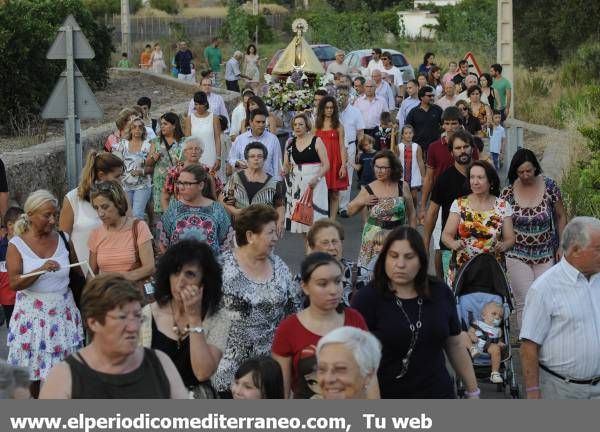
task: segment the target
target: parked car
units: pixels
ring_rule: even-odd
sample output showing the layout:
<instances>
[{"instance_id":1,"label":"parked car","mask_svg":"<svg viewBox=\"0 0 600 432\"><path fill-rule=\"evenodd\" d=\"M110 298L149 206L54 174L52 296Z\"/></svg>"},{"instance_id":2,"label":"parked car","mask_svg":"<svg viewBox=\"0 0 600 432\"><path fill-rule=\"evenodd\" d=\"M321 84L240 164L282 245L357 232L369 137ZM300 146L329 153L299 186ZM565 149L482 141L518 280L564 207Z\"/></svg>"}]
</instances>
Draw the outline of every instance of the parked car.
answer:
<instances>
[{"instance_id":1,"label":"parked car","mask_svg":"<svg viewBox=\"0 0 600 432\"><path fill-rule=\"evenodd\" d=\"M372 49L363 49L347 53L344 62L349 68L349 72L352 78L354 78L359 75L367 77L368 73L367 68L369 62L372 58ZM399 68L402 73L404 83L415 78L414 70L404 55L400 52L395 50L382 48L382 51L388 51L392 56L392 63Z\"/></svg>"},{"instance_id":2,"label":"parked car","mask_svg":"<svg viewBox=\"0 0 600 432\"><path fill-rule=\"evenodd\" d=\"M335 53L339 49L335 47L328 44L313 44L315 45L310 45L321 64L326 71L328 65L335 60ZM271 74L274 67L283 52L283 49L279 49L274 55L267 66L266 71L267 74Z\"/></svg>"}]
</instances>

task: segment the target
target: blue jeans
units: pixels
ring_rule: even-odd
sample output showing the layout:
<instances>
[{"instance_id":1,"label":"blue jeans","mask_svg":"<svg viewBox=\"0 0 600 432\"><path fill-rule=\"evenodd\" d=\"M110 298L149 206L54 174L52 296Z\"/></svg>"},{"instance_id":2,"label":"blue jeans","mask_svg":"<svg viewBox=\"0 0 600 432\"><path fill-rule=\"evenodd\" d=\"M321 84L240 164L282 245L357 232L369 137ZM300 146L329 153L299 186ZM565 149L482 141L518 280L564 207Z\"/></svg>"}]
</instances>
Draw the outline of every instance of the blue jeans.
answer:
<instances>
[{"instance_id":1,"label":"blue jeans","mask_svg":"<svg viewBox=\"0 0 600 432\"><path fill-rule=\"evenodd\" d=\"M500 162L499 157L500 159L500 154L491 152L492 160L493 160L493 164L497 172L498 171L500 170Z\"/></svg>"},{"instance_id":2,"label":"blue jeans","mask_svg":"<svg viewBox=\"0 0 600 432\"><path fill-rule=\"evenodd\" d=\"M146 206L152 194L152 187L148 187L143 189L131 190L127 190L127 197L133 213L134 218L140 219L144 220Z\"/></svg>"}]
</instances>

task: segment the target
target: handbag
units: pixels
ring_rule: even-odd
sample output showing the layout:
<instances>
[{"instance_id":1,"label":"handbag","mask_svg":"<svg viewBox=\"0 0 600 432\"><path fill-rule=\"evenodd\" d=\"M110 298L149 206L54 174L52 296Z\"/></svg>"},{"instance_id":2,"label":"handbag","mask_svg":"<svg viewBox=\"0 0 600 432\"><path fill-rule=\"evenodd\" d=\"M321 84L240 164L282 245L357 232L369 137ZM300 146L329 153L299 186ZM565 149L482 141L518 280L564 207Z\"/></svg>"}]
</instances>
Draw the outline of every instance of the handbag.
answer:
<instances>
[{"instance_id":1,"label":"handbag","mask_svg":"<svg viewBox=\"0 0 600 432\"><path fill-rule=\"evenodd\" d=\"M140 290L144 298L144 305L150 303L154 301L153 295L154 289L152 282L152 278L151 276L145 279L137 281L135 284ZM141 221L138 219L134 219L132 226L132 234L134 246L136 262L135 263L131 270L141 267L142 263L139 254L139 249L137 240L138 238L138 226Z\"/></svg>"},{"instance_id":2,"label":"handbag","mask_svg":"<svg viewBox=\"0 0 600 432\"><path fill-rule=\"evenodd\" d=\"M72 292L76 306L80 309L80 302L82 293L86 283L86 279L82 271L76 267L71 267L69 274L69 286ZM69 261L71 265L77 262L77 258L75 254L71 249L68 241L63 231L58 231L58 232L64 243L66 248L69 253Z\"/></svg>"},{"instance_id":3,"label":"handbag","mask_svg":"<svg viewBox=\"0 0 600 432\"><path fill-rule=\"evenodd\" d=\"M313 204L313 188L308 187L298 202L297 202L292 215L291 220L298 223L309 226L313 224L314 215Z\"/></svg>"}]
</instances>

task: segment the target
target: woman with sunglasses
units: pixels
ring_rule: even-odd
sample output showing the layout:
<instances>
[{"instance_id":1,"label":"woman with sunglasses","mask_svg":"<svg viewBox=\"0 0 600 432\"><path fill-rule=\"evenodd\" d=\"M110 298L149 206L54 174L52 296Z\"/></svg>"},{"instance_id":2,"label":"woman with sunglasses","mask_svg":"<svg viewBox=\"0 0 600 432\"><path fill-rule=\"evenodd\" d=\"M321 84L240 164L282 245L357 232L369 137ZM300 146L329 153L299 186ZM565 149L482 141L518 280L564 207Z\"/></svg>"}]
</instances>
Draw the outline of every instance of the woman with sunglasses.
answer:
<instances>
[{"instance_id":1,"label":"woman with sunglasses","mask_svg":"<svg viewBox=\"0 0 600 432\"><path fill-rule=\"evenodd\" d=\"M92 231L88 243L90 254L90 266L94 274L111 272L120 274L127 279L134 282L144 281L153 274L155 268L151 234L148 226L145 221L127 216L128 203L125 193L119 182L112 180L95 184L91 192L91 198L92 206L97 212L102 224Z\"/></svg>"},{"instance_id":2,"label":"woman with sunglasses","mask_svg":"<svg viewBox=\"0 0 600 432\"><path fill-rule=\"evenodd\" d=\"M92 205L90 196L91 190L97 182L112 180L118 180L122 177L124 170L123 161L115 155L107 152L99 152L91 149L87 156L85 165L82 170L81 177L78 187L67 193L63 202L59 220L59 230L70 235L79 261L89 261L88 239L92 231L102 223ZM82 270L87 274L87 268Z\"/></svg>"},{"instance_id":3,"label":"woman with sunglasses","mask_svg":"<svg viewBox=\"0 0 600 432\"><path fill-rule=\"evenodd\" d=\"M209 176L201 164L192 164L182 169L175 184L177 200L171 203L158 225L160 253L164 253L172 245L184 239L194 239L206 242L211 248L217 257L222 252L229 249L232 243L233 232L229 215L222 204L211 198L214 194Z\"/></svg>"},{"instance_id":4,"label":"woman with sunglasses","mask_svg":"<svg viewBox=\"0 0 600 432\"><path fill-rule=\"evenodd\" d=\"M112 147L112 152L124 161L125 167L122 183L133 212L133 216L138 219L144 219L146 205L151 197L152 189L152 180L153 166L149 165L145 163L151 147L150 143L147 139L147 133L145 125L141 118L137 117L131 122L128 132L125 135L123 139Z\"/></svg>"},{"instance_id":5,"label":"woman with sunglasses","mask_svg":"<svg viewBox=\"0 0 600 432\"><path fill-rule=\"evenodd\" d=\"M206 165L200 163L204 149L200 140L196 137L187 137L183 143L181 149L181 159L176 165L168 169L166 178L160 199L162 208L166 210L169 206L172 199L176 199L177 192L176 183L183 168L193 164L200 164L209 175L208 179L211 183L211 190L214 191L214 195L207 196L211 199L215 200L222 190L223 186L221 179L215 173L211 173L210 168Z\"/></svg>"},{"instance_id":6,"label":"woman with sunglasses","mask_svg":"<svg viewBox=\"0 0 600 432\"><path fill-rule=\"evenodd\" d=\"M383 230L390 231L399 226L407 224L416 228L416 215L410 189L407 183L402 180L403 172L401 163L391 150L383 150L376 153L372 160L376 179L362 188L356 198L349 204L347 212L349 216L356 214L366 207L369 212L367 221L364 225L358 261L358 265L366 268L376 253L376 241L377 233Z\"/></svg>"}]
</instances>

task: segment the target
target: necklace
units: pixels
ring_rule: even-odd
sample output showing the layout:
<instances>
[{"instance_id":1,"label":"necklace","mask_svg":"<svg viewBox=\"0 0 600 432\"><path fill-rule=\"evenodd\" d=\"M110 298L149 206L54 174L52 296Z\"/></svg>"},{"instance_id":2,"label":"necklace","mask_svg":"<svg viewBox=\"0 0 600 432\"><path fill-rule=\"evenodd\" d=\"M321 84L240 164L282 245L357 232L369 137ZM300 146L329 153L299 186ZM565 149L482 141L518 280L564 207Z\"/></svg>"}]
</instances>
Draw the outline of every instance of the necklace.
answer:
<instances>
[{"instance_id":1,"label":"necklace","mask_svg":"<svg viewBox=\"0 0 600 432\"><path fill-rule=\"evenodd\" d=\"M417 299L418 309L418 315L417 320L415 324L412 323L407 313L403 307L402 299L396 298L396 305L399 307L406 319L409 324L409 328L411 332L411 341L409 347L405 356L401 361L401 369L395 379L400 379L407 373L410 362L410 359L413 352L416 344L418 340L419 332L421 328L422 324L421 320L422 312L422 306L423 302L422 298L418 297Z\"/></svg>"},{"instance_id":2,"label":"necklace","mask_svg":"<svg viewBox=\"0 0 600 432\"><path fill-rule=\"evenodd\" d=\"M171 300L170 305L173 321L173 325L172 329L177 338L177 349L179 350L181 347L181 343L185 337L189 334L189 327L188 325L184 326L186 327L180 328L176 322L175 313L173 306L173 302Z\"/></svg>"}]
</instances>

